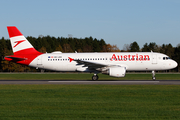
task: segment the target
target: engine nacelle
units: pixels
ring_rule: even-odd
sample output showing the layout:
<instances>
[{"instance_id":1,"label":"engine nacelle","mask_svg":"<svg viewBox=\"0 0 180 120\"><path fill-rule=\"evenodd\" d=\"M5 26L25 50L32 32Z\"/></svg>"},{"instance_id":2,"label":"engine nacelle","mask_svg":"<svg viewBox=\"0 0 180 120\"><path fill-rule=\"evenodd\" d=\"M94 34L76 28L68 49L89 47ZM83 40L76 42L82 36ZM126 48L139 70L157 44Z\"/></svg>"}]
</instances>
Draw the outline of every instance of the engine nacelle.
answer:
<instances>
[{"instance_id":1,"label":"engine nacelle","mask_svg":"<svg viewBox=\"0 0 180 120\"><path fill-rule=\"evenodd\" d=\"M126 73L126 71L125 67L111 67L106 71L101 72L104 74L109 74L109 76L114 77L124 77Z\"/></svg>"}]
</instances>

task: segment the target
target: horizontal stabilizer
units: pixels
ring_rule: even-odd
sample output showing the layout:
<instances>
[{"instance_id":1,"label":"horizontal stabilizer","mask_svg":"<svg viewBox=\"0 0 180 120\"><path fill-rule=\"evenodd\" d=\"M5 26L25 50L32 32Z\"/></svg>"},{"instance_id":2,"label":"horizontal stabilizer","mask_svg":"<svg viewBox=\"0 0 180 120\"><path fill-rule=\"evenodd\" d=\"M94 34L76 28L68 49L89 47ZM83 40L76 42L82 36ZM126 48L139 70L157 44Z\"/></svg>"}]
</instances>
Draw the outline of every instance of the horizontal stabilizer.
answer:
<instances>
[{"instance_id":1,"label":"horizontal stabilizer","mask_svg":"<svg viewBox=\"0 0 180 120\"><path fill-rule=\"evenodd\" d=\"M12 59L14 61L18 61L27 60L27 58L14 57L10 56L5 56L5 60L8 59Z\"/></svg>"}]
</instances>

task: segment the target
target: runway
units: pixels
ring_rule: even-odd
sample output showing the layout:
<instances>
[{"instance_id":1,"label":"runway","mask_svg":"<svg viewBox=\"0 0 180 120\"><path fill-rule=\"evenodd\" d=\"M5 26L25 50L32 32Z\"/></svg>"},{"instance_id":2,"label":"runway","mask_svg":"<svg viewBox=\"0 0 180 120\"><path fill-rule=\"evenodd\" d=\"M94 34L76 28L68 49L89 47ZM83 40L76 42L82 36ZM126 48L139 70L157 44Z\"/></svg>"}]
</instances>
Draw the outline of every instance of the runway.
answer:
<instances>
[{"instance_id":1,"label":"runway","mask_svg":"<svg viewBox=\"0 0 180 120\"><path fill-rule=\"evenodd\" d=\"M0 84L56 84L73 85L83 85L81 84L88 85L180 85L180 80L159 80L155 81L149 80L131 80L117 81L111 80L113 81L109 80L108 81L106 80L94 81L80 80L0 80Z\"/></svg>"}]
</instances>

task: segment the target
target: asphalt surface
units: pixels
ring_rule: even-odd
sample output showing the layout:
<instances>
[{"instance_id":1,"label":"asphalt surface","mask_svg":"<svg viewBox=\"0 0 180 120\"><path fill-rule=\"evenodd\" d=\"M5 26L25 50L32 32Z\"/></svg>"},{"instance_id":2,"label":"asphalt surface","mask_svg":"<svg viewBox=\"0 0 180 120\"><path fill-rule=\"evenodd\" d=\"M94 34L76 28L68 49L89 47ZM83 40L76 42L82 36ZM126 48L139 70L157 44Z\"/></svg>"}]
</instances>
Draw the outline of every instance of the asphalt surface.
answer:
<instances>
[{"instance_id":1,"label":"asphalt surface","mask_svg":"<svg viewBox=\"0 0 180 120\"><path fill-rule=\"evenodd\" d=\"M154 81L150 80L130 80L120 81L108 80L110 81L105 80L95 81L79 80L0 80L0 84L59 84L76 85L80 84L83 85L81 84L90 85L180 85L180 80L158 80Z\"/></svg>"}]
</instances>

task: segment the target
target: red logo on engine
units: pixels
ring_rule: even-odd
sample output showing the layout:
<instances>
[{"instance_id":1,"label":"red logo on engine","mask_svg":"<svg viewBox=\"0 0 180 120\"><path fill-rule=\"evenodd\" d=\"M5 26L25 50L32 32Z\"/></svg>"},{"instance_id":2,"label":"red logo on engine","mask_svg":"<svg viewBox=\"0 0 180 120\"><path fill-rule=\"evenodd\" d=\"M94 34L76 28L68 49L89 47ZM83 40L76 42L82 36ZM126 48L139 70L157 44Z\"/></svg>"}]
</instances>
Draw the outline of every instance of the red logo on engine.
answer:
<instances>
[{"instance_id":1,"label":"red logo on engine","mask_svg":"<svg viewBox=\"0 0 180 120\"><path fill-rule=\"evenodd\" d=\"M21 43L25 41L26 40L22 40L20 41L13 42L17 44L12 48L14 48Z\"/></svg>"}]
</instances>

